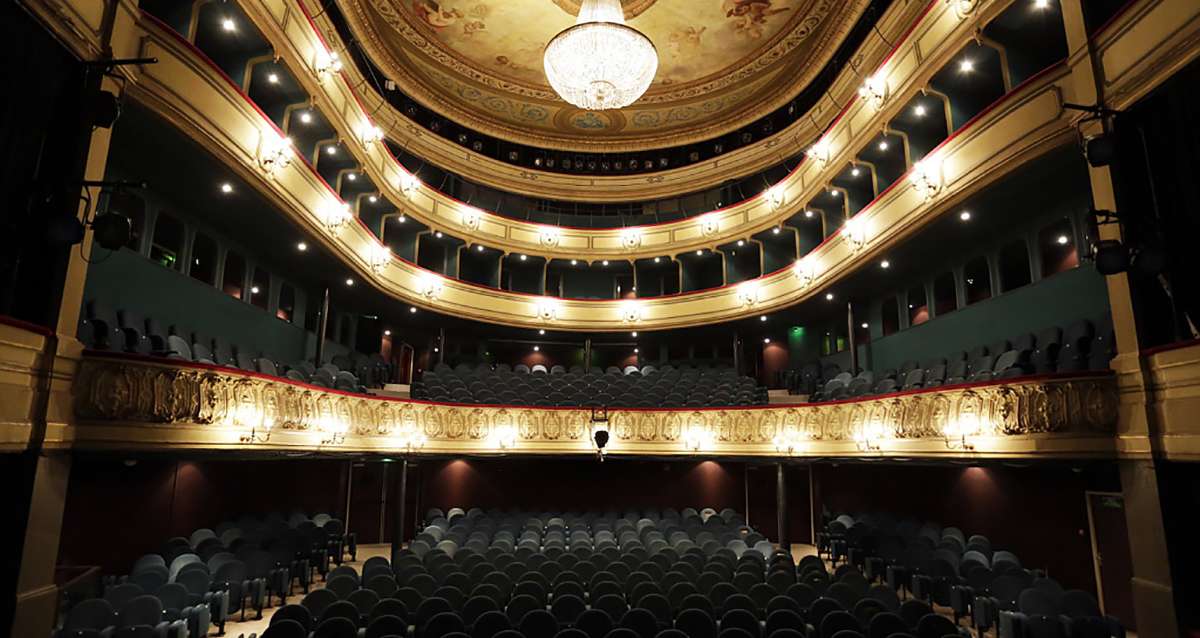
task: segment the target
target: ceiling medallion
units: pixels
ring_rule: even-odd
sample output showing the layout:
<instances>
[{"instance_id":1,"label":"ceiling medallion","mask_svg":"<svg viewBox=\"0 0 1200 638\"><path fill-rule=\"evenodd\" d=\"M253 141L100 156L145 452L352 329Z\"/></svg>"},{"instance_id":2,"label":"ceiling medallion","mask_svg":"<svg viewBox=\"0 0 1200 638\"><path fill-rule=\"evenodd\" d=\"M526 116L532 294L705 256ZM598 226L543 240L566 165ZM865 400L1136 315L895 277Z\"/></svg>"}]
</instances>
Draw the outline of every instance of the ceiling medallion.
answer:
<instances>
[{"instance_id":1,"label":"ceiling medallion","mask_svg":"<svg viewBox=\"0 0 1200 638\"><path fill-rule=\"evenodd\" d=\"M576 24L557 34L547 45L544 54L544 69L549 84L566 102L583 109L597 111L622 108L633 103L647 91L658 69L658 54L652 42L642 33L626 25L624 13L619 0L584 0Z\"/></svg>"}]
</instances>

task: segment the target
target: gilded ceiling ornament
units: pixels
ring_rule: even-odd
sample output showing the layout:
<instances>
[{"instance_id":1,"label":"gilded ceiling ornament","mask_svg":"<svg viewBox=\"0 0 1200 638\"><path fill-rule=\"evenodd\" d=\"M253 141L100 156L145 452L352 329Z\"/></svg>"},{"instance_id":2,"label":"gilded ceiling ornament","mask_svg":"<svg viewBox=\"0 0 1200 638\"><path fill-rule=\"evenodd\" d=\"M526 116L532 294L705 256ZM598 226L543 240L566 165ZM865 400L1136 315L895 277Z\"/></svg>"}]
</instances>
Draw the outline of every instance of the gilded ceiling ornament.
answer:
<instances>
[{"instance_id":1,"label":"gilded ceiling ornament","mask_svg":"<svg viewBox=\"0 0 1200 638\"><path fill-rule=\"evenodd\" d=\"M294 157L294 151L291 138L282 136L274 131L264 130L260 136L257 152L257 158L259 166L269 177L274 177L281 171L290 165Z\"/></svg>"},{"instance_id":2,"label":"gilded ceiling ornament","mask_svg":"<svg viewBox=\"0 0 1200 638\"><path fill-rule=\"evenodd\" d=\"M330 233L335 234L347 225L354 218L349 203L338 201L332 201L323 206L321 213L321 218L322 222Z\"/></svg>"},{"instance_id":3,"label":"gilded ceiling ornament","mask_svg":"<svg viewBox=\"0 0 1200 638\"><path fill-rule=\"evenodd\" d=\"M815 259L809 257L805 257L797 261L793 267L793 274L798 281L799 288L802 290L810 286L816 277L816 266Z\"/></svg>"},{"instance_id":4,"label":"gilded ceiling ornament","mask_svg":"<svg viewBox=\"0 0 1200 638\"><path fill-rule=\"evenodd\" d=\"M624 248L630 250L638 248L642 242L642 236L641 231L635 228L628 228L621 231L621 243Z\"/></svg>"},{"instance_id":5,"label":"gilded ceiling ornament","mask_svg":"<svg viewBox=\"0 0 1200 638\"><path fill-rule=\"evenodd\" d=\"M960 18L965 18L972 14L978 7L980 3L979 0L946 0L946 3L949 4Z\"/></svg>"},{"instance_id":6,"label":"gilded ceiling ornament","mask_svg":"<svg viewBox=\"0 0 1200 638\"><path fill-rule=\"evenodd\" d=\"M877 111L881 109L888 96L888 86L884 75L881 73L867 78L859 89L859 95L872 109Z\"/></svg>"},{"instance_id":7,"label":"gilded ceiling ornament","mask_svg":"<svg viewBox=\"0 0 1200 638\"><path fill-rule=\"evenodd\" d=\"M370 246L369 263L371 270L377 274L382 274L385 269L392 263L393 255L391 251L388 247L381 244L374 244Z\"/></svg>"},{"instance_id":8,"label":"gilded ceiling ornament","mask_svg":"<svg viewBox=\"0 0 1200 638\"><path fill-rule=\"evenodd\" d=\"M921 198L926 202L931 201L940 193L943 187L942 163L935 158L928 157L913 165L909 177L911 183Z\"/></svg>"},{"instance_id":9,"label":"gilded ceiling ornament","mask_svg":"<svg viewBox=\"0 0 1200 638\"><path fill-rule=\"evenodd\" d=\"M747 282L738 286L736 294L739 306L746 307L754 306L759 300L759 285L755 282Z\"/></svg>"},{"instance_id":10,"label":"gilded ceiling ornament","mask_svg":"<svg viewBox=\"0 0 1200 638\"><path fill-rule=\"evenodd\" d=\"M841 231L841 235L847 242L853 252L859 252L867 242L867 220L860 215L857 215L846 220Z\"/></svg>"},{"instance_id":11,"label":"gilded ceiling ornament","mask_svg":"<svg viewBox=\"0 0 1200 638\"><path fill-rule=\"evenodd\" d=\"M420 179L414 174L402 172L398 181L398 188L403 196L410 199L416 192L420 185Z\"/></svg>"},{"instance_id":12,"label":"gilded ceiling ornament","mask_svg":"<svg viewBox=\"0 0 1200 638\"><path fill-rule=\"evenodd\" d=\"M643 316L643 311L641 305L636 303L626 303L621 306L619 311L622 321L626 323L636 323L642 320Z\"/></svg>"},{"instance_id":13,"label":"gilded ceiling ornament","mask_svg":"<svg viewBox=\"0 0 1200 638\"><path fill-rule=\"evenodd\" d=\"M710 213L700 217L699 221L701 232L704 236L712 236L717 234L720 229L719 217L714 213Z\"/></svg>"},{"instance_id":14,"label":"gilded ceiling ornament","mask_svg":"<svg viewBox=\"0 0 1200 638\"><path fill-rule=\"evenodd\" d=\"M775 185L765 191L764 196L771 210L774 211L781 209L786 203L786 193L783 185Z\"/></svg>"},{"instance_id":15,"label":"gilded ceiling ornament","mask_svg":"<svg viewBox=\"0 0 1200 638\"><path fill-rule=\"evenodd\" d=\"M812 145L807 152L806 156L816 162L818 169L823 169L829 164L831 153L831 144L828 139L822 138Z\"/></svg>"},{"instance_id":16,"label":"gilded ceiling ornament","mask_svg":"<svg viewBox=\"0 0 1200 638\"><path fill-rule=\"evenodd\" d=\"M535 305L535 315L542 320L548 322L553 321L559 318L560 303L556 300L551 298L540 298Z\"/></svg>"},{"instance_id":17,"label":"gilded ceiling ornament","mask_svg":"<svg viewBox=\"0 0 1200 638\"><path fill-rule=\"evenodd\" d=\"M431 300L439 298L444 288L444 283L441 277L431 274L425 274L422 278L419 284L419 288L418 293Z\"/></svg>"},{"instance_id":18,"label":"gilded ceiling ornament","mask_svg":"<svg viewBox=\"0 0 1200 638\"><path fill-rule=\"evenodd\" d=\"M469 230L475 231L479 229L481 218L481 213L478 209L472 208L467 208L462 211L461 218L462 225Z\"/></svg>"},{"instance_id":19,"label":"gilded ceiling ornament","mask_svg":"<svg viewBox=\"0 0 1200 638\"><path fill-rule=\"evenodd\" d=\"M542 245L549 248L555 247L559 244L561 236L558 230L552 227L541 227L539 234L539 238Z\"/></svg>"}]
</instances>

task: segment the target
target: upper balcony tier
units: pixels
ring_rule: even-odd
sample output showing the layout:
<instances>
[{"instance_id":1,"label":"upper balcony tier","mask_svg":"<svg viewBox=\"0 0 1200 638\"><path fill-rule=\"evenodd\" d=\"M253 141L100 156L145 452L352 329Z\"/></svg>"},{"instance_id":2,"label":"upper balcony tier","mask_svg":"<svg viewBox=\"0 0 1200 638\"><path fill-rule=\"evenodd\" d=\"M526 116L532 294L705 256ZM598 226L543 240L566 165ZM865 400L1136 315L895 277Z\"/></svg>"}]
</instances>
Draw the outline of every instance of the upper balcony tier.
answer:
<instances>
[{"instance_id":1,"label":"upper balcony tier","mask_svg":"<svg viewBox=\"0 0 1200 638\"><path fill-rule=\"evenodd\" d=\"M131 55L158 55L160 62L136 71L130 94L167 116L279 203L282 209L382 291L421 306L456 315L509 324L572 330L653 329L729 320L778 309L820 293L822 288L916 229L976 189L996 179L1017 164L1072 136L1072 117L1060 105L1074 96L1080 83L1071 73L1080 57L1037 74L996 101L905 170L841 229L794 266L739 285L658 299L591 301L523 295L481 288L429 272L390 257L367 227L343 223L345 209L339 198L308 162L286 162L278 128L223 74L185 42L149 18L130 10L119 18L135 22L140 37L116 44ZM800 179L769 191L752 204L686 222L623 230L591 231L512 223L461 206L441 208L447 229L452 222L480 242L495 238L505 249L561 257L630 259L716 245L755 227L736 220L737 216L775 223L806 197L795 190L806 185ZM1098 59L1105 63L1110 95L1133 100L1150 78L1163 72L1153 61L1164 49L1148 42L1173 39L1175 19L1200 9L1163 0L1124 14L1098 35ZM795 176L843 164L854 148L835 127L812 154L821 161L806 162ZM860 100L839 119L840 124L893 104L887 82L881 100ZM345 144L386 154L385 147L353 136L340 140ZM363 119L358 101L348 98L335 113ZM400 194L412 201L434 200L433 194L411 186ZM1158 38L1122 39L1136 27L1162 35ZM383 171L390 165L380 155L364 164ZM322 84L349 87L326 72ZM919 62L917 53L889 58ZM379 183L396 183L400 177L384 177ZM933 8L925 17L948 15ZM954 25L962 25L958 11L953 11ZM762 214L769 207L781 212Z\"/></svg>"}]
</instances>

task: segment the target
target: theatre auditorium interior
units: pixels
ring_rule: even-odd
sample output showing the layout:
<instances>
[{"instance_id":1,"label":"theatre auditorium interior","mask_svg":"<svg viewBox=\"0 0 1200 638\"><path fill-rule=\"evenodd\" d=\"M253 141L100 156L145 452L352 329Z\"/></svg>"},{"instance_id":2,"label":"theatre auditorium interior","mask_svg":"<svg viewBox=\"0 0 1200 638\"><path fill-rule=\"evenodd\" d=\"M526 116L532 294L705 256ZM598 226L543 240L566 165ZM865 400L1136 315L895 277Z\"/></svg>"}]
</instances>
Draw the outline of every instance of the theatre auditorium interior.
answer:
<instances>
[{"instance_id":1,"label":"theatre auditorium interior","mask_svg":"<svg viewBox=\"0 0 1200 638\"><path fill-rule=\"evenodd\" d=\"M7 60L0 122L0 638L1200 638L1200 261L1200 123L1200 0L0 0L0 59Z\"/></svg>"}]
</instances>

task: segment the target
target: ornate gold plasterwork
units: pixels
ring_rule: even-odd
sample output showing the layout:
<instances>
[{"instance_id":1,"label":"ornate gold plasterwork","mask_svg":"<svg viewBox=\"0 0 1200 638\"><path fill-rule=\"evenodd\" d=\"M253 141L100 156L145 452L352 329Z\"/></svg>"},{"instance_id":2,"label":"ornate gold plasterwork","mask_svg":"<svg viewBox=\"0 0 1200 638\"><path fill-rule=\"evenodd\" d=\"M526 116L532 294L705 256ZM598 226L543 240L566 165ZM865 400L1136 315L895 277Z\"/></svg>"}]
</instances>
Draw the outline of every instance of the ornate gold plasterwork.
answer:
<instances>
[{"instance_id":1,"label":"ornate gold plasterwork","mask_svg":"<svg viewBox=\"0 0 1200 638\"><path fill-rule=\"evenodd\" d=\"M139 359L90 356L85 358L74 385L76 415L84 432L91 425L213 428L231 434L250 427L288 433L343 434L345 446L377 448L395 440L424 440L426 451L484 450L502 447L510 452L553 450L558 443L565 452L590 445L590 411L516 406L483 406L435 404L336 392L283 380L221 369ZM688 452L774 454L781 440L791 441L790 453L819 453L825 444L849 444L871 431L880 452L904 449L904 443L928 444L936 451L959 422L970 422L977 451L1008 452L1005 438L1056 435L1075 437L1112 437L1117 419L1117 398L1113 378L1104 374L1069 377L1046 377L893 395L847 402L752 408L653 410L610 410L611 452Z\"/></svg>"},{"instance_id":2,"label":"ornate gold plasterwork","mask_svg":"<svg viewBox=\"0 0 1200 638\"><path fill-rule=\"evenodd\" d=\"M635 104L617 113L588 113L569 106L556 97L541 75L541 49L552 36L574 20L566 13L546 12L547 0L521 0L431 3L426 0L339 0L339 4L351 28L372 60L412 97L448 117L487 134L527 144L567 150L620 151L671 146L721 135L777 108L812 80L866 7L866 1L800 0L707 0L683 7L645 2L631 4L633 24L655 41L660 53L660 73L651 89Z\"/></svg>"}]
</instances>

